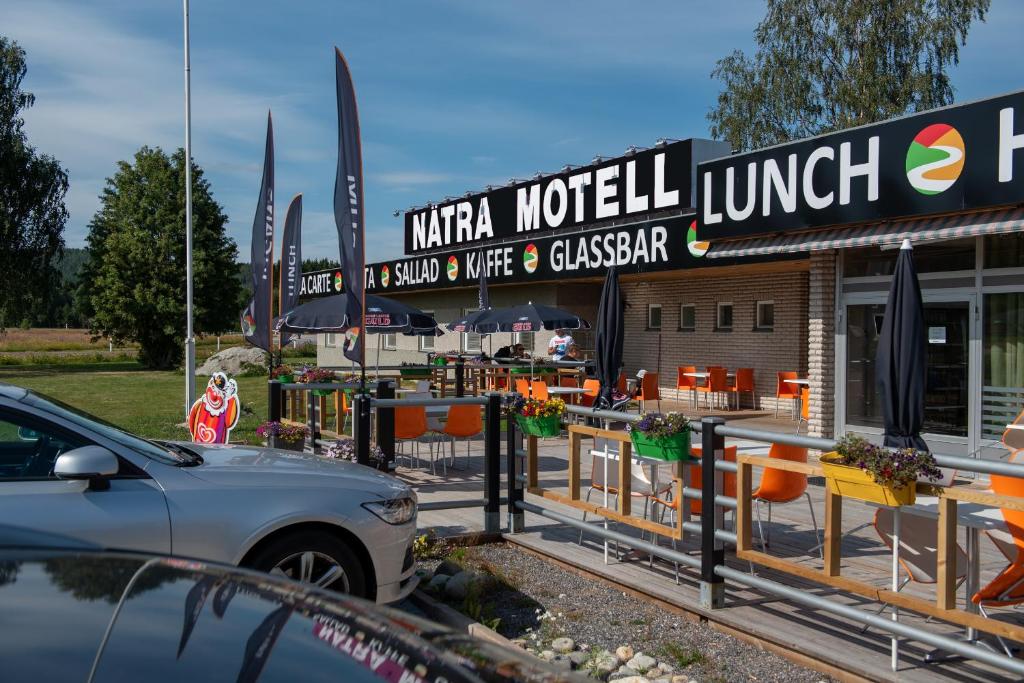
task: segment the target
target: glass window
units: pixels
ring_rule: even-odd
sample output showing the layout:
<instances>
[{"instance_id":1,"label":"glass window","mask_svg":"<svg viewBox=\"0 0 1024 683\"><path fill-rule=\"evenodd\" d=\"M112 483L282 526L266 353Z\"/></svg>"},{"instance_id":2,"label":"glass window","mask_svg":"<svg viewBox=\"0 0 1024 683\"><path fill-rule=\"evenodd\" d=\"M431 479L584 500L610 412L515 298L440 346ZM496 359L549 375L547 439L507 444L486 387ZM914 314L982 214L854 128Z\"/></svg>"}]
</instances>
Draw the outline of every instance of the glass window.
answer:
<instances>
[{"instance_id":1,"label":"glass window","mask_svg":"<svg viewBox=\"0 0 1024 683\"><path fill-rule=\"evenodd\" d=\"M717 304L716 329L721 330L731 330L733 325L733 303L721 302Z\"/></svg>"},{"instance_id":2,"label":"glass window","mask_svg":"<svg viewBox=\"0 0 1024 683\"><path fill-rule=\"evenodd\" d=\"M914 246L914 260L918 273L967 270L975 270L975 238L964 239L922 244ZM889 249L883 250L875 246L869 247L843 250L844 256L843 277L887 276L892 274L899 249Z\"/></svg>"},{"instance_id":3,"label":"glass window","mask_svg":"<svg viewBox=\"0 0 1024 683\"><path fill-rule=\"evenodd\" d=\"M647 312L647 328L653 330L660 330L662 322L662 306L659 304L649 304Z\"/></svg>"},{"instance_id":4,"label":"glass window","mask_svg":"<svg viewBox=\"0 0 1024 683\"><path fill-rule=\"evenodd\" d=\"M984 268L1009 268L1024 267L1024 233L1013 233L1002 235L989 235L984 237Z\"/></svg>"},{"instance_id":5,"label":"glass window","mask_svg":"<svg viewBox=\"0 0 1024 683\"><path fill-rule=\"evenodd\" d=\"M984 295L983 355L982 439L999 439L1007 424L1013 421L1024 408L1024 293L1001 293Z\"/></svg>"},{"instance_id":6,"label":"glass window","mask_svg":"<svg viewBox=\"0 0 1024 683\"><path fill-rule=\"evenodd\" d=\"M692 304L682 304L680 307L680 320L679 329L685 331L691 331L695 330L696 316L696 306Z\"/></svg>"},{"instance_id":7,"label":"glass window","mask_svg":"<svg viewBox=\"0 0 1024 683\"><path fill-rule=\"evenodd\" d=\"M927 353L928 374L926 382L923 432L966 437L968 425L968 360L969 304L965 301L927 302L923 305L928 338ZM885 304L848 305L847 313L846 421L848 425L882 428L884 424L875 378L875 358L885 310Z\"/></svg>"},{"instance_id":8,"label":"glass window","mask_svg":"<svg viewBox=\"0 0 1024 683\"><path fill-rule=\"evenodd\" d=\"M430 352L435 350L435 337L431 335L432 336L418 336L418 349L421 351ZM431 311L424 311L425 314L433 316L435 312Z\"/></svg>"},{"instance_id":9,"label":"glass window","mask_svg":"<svg viewBox=\"0 0 1024 683\"><path fill-rule=\"evenodd\" d=\"M772 330L774 326L774 301L758 301L756 304L756 328L760 330Z\"/></svg>"},{"instance_id":10,"label":"glass window","mask_svg":"<svg viewBox=\"0 0 1024 683\"><path fill-rule=\"evenodd\" d=\"M397 333L384 333L382 340L382 348L388 350L393 350L397 348Z\"/></svg>"},{"instance_id":11,"label":"glass window","mask_svg":"<svg viewBox=\"0 0 1024 683\"><path fill-rule=\"evenodd\" d=\"M337 347L337 335L334 333L325 333L325 346L333 348L333 347Z\"/></svg>"},{"instance_id":12,"label":"glass window","mask_svg":"<svg viewBox=\"0 0 1024 683\"><path fill-rule=\"evenodd\" d=\"M57 457L63 452L86 445L88 442L84 439L55 430L52 426L17 412L0 411L0 481L11 480L46 479L54 478L52 472Z\"/></svg>"}]
</instances>

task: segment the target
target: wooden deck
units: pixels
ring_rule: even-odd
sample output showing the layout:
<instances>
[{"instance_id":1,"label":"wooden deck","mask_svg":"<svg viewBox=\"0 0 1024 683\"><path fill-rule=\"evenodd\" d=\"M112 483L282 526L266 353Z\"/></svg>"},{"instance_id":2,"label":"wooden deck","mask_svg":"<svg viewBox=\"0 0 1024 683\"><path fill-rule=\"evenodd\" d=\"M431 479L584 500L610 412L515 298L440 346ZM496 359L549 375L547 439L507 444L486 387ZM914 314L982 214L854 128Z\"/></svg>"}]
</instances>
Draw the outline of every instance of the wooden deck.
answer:
<instances>
[{"instance_id":1,"label":"wooden deck","mask_svg":"<svg viewBox=\"0 0 1024 683\"><path fill-rule=\"evenodd\" d=\"M871 629L862 635L860 625L819 611L807 609L732 583L726 583L726 608L707 612L699 607L699 577L695 571L680 567L677 585L672 564L646 557L616 560L613 548L606 565L602 541L586 534L580 545L579 530L527 513L525 532L505 535L506 540L545 557L664 603L667 609L678 609L715 627L800 659L801 655L814 661L812 665L840 679L920 681L1008 681L1016 678L976 662L953 661L941 664L924 664L923 657L930 648L919 643L902 642L900 671L892 673L889 663L890 637ZM874 509L849 499L844 505L843 575L872 583L881 588L889 587L891 555L870 525ZM423 467L410 469L404 458L400 458L399 476L415 486L421 502L482 499L482 442L476 441L467 468L464 442L455 445L459 469L449 469L446 477L438 464L437 475L430 474L426 444L419 446ZM796 503L773 506L768 553L814 567L822 567L815 545L808 507L804 499ZM458 535L483 531L483 510L479 507L420 512L419 526L442 535ZM567 438L542 440L540 444L539 473L541 486L566 493ZM878 607L870 601L760 567L757 574L840 602L874 612ZM1005 565L1005 560L982 535L982 585ZM777 420L762 413L749 414L750 426L792 433L796 425L787 417ZM925 624L925 619L901 609L901 621L947 635L962 633L958 628L936 622ZM824 482L812 478L809 488L819 526L824 516ZM525 499L579 519L580 511L528 494ZM934 587L909 584L903 592L929 599L934 598ZM739 446L740 453L764 454L767 445L726 440ZM699 538L688 533L677 548L698 555ZM585 492L589 484L591 459L584 450L581 475ZM746 571L749 565L728 554L728 564ZM613 526L618 530L638 537L636 531L624 525ZM633 505L635 516L643 515L643 503ZM1002 610L1002 618L1013 619L1014 610ZM962 607L964 596L962 589L957 599ZM507 524L503 506L502 527ZM502 495L507 491L503 474Z\"/></svg>"}]
</instances>

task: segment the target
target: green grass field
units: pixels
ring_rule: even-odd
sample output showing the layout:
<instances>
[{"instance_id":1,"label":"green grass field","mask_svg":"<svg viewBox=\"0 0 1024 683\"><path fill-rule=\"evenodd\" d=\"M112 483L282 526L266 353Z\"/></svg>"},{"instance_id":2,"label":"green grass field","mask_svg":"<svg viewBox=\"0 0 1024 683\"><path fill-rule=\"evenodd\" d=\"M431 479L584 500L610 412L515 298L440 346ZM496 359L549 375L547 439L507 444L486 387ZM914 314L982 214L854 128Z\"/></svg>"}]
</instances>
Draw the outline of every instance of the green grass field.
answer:
<instances>
[{"instance_id":1,"label":"green grass field","mask_svg":"<svg viewBox=\"0 0 1024 683\"><path fill-rule=\"evenodd\" d=\"M86 364L55 367L0 367L0 382L37 390L137 434L152 438L190 440L187 429L177 426L185 421L184 406L185 378L182 372L143 371L135 362ZM267 381L265 377L237 377L238 391L243 411L238 424L231 434L231 440L258 444L261 440L255 433L256 427L267 418ZM205 389L208 377L199 377L196 382L197 395Z\"/></svg>"}]
</instances>

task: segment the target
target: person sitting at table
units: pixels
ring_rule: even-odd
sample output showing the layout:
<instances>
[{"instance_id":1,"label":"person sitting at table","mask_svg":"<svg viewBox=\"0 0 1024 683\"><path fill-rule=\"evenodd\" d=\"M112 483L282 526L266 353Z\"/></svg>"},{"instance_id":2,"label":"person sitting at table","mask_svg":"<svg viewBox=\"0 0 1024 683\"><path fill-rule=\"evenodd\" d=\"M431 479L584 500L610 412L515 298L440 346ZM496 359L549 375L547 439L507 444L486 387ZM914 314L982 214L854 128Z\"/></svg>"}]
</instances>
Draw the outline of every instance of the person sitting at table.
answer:
<instances>
[{"instance_id":1,"label":"person sitting at table","mask_svg":"<svg viewBox=\"0 0 1024 683\"><path fill-rule=\"evenodd\" d=\"M549 342L547 353L551 356L553 361L559 361L564 357L569 347L575 343L573 338L565 329L559 328Z\"/></svg>"},{"instance_id":2,"label":"person sitting at table","mask_svg":"<svg viewBox=\"0 0 1024 683\"><path fill-rule=\"evenodd\" d=\"M514 350L513 345L508 345L500 347L495 353L494 356L495 359L510 359L514 357Z\"/></svg>"},{"instance_id":3,"label":"person sitting at table","mask_svg":"<svg viewBox=\"0 0 1024 683\"><path fill-rule=\"evenodd\" d=\"M568 347L565 354L560 360L571 360L573 361L580 360L580 354L578 346L574 343L571 343Z\"/></svg>"}]
</instances>

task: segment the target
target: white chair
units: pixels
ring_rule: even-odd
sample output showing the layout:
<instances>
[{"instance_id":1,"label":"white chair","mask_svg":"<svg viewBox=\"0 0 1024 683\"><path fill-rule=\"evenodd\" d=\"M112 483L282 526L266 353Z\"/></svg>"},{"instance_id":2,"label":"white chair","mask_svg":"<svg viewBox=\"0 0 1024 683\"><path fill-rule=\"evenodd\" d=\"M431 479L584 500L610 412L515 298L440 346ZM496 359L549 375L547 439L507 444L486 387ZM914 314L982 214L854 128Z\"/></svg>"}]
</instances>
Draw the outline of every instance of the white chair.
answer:
<instances>
[{"instance_id":1,"label":"white chair","mask_svg":"<svg viewBox=\"0 0 1024 683\"><path fill-rule=\"evenodd\" d=\"M923 584L936 584L938 574L938 529L934 520L919 515L903 514L900 520L899 547L899 562L906 575L897 587L897 592L902 590L911 581ZM876 512L873 526L882 541L891 552L894 541L894 514L892 508L879 508ZM962 547L957 543L955 568L958 588L966 579L968 563L968 556ZM876 612L880 615L888 606L883 604ZM860 632L866 632L869 627L865 625ZM1011 537L1009 546L1013 547L1013 542Z\"/></svg>"},{"instance_id":2,"label":"white chair","mask_svg":"<svg viewBox=\"0 0 1024 683\"><path fill-rule=\"evenodd\" d=\"M618 442L598 438L590 452L592 458L591 483L585 498L588 503L594 491L603 493L606 489L610 499L615 499L610 505L617 505L619 490L619 475L618 468L619 454L617 446ZM633 498L644 498L644 518L647 518L649 508L653 498L664 495L671 491L671 476L667 477L663 482L659 476L658 489L656 493L646 465L633 459L631 466L630 494ZM605 444L608 444L607 457L607 482L605 478ZM581 529L579 543L582 544L583 532ZM583 521L586 522L586 512L583 512Z\"/></svg>"}]
</instances>

